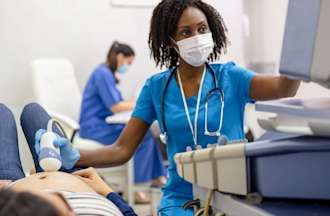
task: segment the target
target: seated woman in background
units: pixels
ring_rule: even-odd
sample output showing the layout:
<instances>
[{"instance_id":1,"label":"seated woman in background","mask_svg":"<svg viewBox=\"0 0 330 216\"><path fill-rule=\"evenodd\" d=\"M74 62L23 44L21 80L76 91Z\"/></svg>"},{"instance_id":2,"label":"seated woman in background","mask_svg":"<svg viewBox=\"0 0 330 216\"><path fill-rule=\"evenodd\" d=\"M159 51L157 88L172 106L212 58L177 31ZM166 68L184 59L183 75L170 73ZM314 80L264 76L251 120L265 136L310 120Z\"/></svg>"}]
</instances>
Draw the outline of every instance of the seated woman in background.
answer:
<instances>
[{"instance_id":1,"label":"seated woman in background","mask_svg":"<svg viewBox=\"0 0 330 216\"><path fill-rule=\"evenodd\" d=\"M92 73L84 90L81 108L80 119L80 137L97 141L105 145L111 145L117 140L125 125L121 124L109 124L105 122L106 117L111 116L118 112L129 111L133 110L135 103L132 101L124 101L117 85L119 81L115 74L120 73L125 73L134 60L135 54L133 50L130 46L118 42L114 42L109 51L107 56L106 63L99 65ZM146 183L153 180L153 184L162 185L165 180L164 175L165 171L159 147L157 143L153 137L151 132L149 131L144 138L141 144L137 150L134 157L135 177L135 183ZM135 194L137 202L148 202L146 195L140 192Z\"/></svg>"},{"instance_id":2,"label":"seated woman in background","mask_svg":"<svg viewBox=\"0 0 330 216\"><path fill-rule=\"evenodd\" d=\"M44 109L36 104L31 104L26 106L21 116L21 124L34 161L36 170L39 173L25 177L20 160L16 126L14 117L10 110L5 106L0 103L0 206L0 216L67 216L82 215L115 216L132 216L136 215L132 209L97 175L96 171L92 168L76 171L73 175L65 172L43 172L38 162L38 148L35 148L35 144L40 137L34 135L40 129L45 128L50 118ZM62 136L57 127L54 126L53 131ZM62 164L68 164L64 160ZM62 169L62 171L71 172L70 171Z\"/></svg>"}]
</instances>

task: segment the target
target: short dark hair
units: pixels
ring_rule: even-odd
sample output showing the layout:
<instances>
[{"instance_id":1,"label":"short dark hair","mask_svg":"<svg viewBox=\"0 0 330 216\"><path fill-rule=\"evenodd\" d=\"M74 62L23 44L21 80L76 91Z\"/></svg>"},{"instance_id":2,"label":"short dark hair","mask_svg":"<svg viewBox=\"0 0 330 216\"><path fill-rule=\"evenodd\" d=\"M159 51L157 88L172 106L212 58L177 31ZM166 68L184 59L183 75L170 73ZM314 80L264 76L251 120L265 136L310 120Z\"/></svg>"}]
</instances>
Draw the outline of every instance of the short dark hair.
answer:
<instances>
[{"instance_id":1,"label":"short dark hair","mask_svg":"<svg viewBox=\"0 0 330 216\"><path fill-rule=\"evenodd\" d=\"M17 192L7 189L3 190L0 190L0 216L46 216L44 215L51 216L60 216L59 212L56 209L52 204L33 194L28 192Z\"/></svg>"},{"instance_id":2,"label":"short dark hair","mask_svg":"<svg viewBox=\"0 0 330 216\"><path fill-rule=\"evenodd\" d=\"M115 41L111 46L108 52L106 62L108 66L112 71L114 73L117 69L118 65L116 57L118 54L122 54L126 57L136 56L135 55L135 53L132 47L127 44L121 43L120 43L117 41Z\"/></svg>"},{"instance_id":3,"label":"short dark hair","mask_svg":"<svg viewBox=\"0 0 330 216\"><path fill-rule=\"evenodd\" d=\"M153 12L150 28L149 39L148 41L151 54L155 61L157 66L176 67L179 57L175 50L171 46L171 42L170 38L176 33L178 23L185 9L189 7L193 7L201 10L205 14L212 33L215 46L213 51L209 58L212 61L216 60L220 57L222 53L226 51L228 41L227 36L227 29L221 16L215 8L208 4L200 0L162 0L156 7Z\"/></svg>"}]
</instances>

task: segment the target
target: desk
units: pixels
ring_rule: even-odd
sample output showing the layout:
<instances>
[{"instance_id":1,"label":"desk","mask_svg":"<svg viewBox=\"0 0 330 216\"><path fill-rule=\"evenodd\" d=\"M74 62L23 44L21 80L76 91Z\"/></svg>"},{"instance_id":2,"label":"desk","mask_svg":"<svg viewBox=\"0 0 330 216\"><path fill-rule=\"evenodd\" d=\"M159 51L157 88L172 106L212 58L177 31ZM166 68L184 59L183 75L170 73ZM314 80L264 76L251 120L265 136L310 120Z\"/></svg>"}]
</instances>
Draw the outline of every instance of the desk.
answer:
<instances>
[{"instance_id":1,"label":"desk","mask_svg":"<svg viewBox=\"0 0 330 216\"><path fill-rule=\"evenodd\" d=\"M129 122L127 121L129 121L131 117L132 111L125 111L127 112L122 112L114 114L115 115L110 116L105 119L106 123L111 124L125 124Z\"/></svg>"}]
</instances>

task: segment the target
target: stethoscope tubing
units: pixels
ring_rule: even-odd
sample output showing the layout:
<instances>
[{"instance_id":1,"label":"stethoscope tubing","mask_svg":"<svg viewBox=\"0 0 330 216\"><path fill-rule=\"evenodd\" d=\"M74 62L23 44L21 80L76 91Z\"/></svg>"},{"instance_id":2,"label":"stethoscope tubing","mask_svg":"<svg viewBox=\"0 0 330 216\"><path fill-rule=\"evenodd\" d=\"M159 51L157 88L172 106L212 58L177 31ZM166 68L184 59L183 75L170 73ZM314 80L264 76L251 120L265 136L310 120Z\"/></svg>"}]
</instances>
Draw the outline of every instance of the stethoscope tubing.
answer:
<instances>
[{"instance_id":1,"label":"stethoscope tubing","mask_svg":"<svg viewBox=\"0 0 330 216\"><path fill-rule=\"evenodd\" d=\"M224 104L224 91L220 88L219 87L216 75L216 73L212 67L207 63L206 62L206 67L210 69L212 73L213 80L215 88L211 89L208 93L206 97L206 100L205 107L207 111L208 102L209 98L213 93L218 92L219 92L222 104L221 108L220 121L220 126L218 130L214 132L209 132L206 124L205 127L205 135L214 136L220 136L220 132L222 125L223 114ZM178 67L174 67L176 68L173 68L167 80L164 88L162 93L160 105L160 109L162 121L161 123L163 132L160 134L160 138L163 143L167 143L167 129L165 117L165 109L164 111L165 105L165 98L167 90L171 80L176 72ZM205 115L207 115L207 112L205 112Z\"/></svg>"}]
</instances>

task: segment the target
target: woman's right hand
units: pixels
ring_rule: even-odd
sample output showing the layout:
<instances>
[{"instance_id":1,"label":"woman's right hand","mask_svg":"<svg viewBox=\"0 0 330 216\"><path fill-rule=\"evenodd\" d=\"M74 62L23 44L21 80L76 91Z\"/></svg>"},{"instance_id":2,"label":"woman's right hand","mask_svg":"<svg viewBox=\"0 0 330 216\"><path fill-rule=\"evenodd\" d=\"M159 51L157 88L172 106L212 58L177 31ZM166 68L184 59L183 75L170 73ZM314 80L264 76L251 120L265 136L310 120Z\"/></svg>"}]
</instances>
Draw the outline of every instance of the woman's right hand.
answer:
<instances>
[{"instance_id":1,"label":"woman's right hand","mask_svg":"<svg viewBox=\"0 0 330 216\"><path fill-rule=\"evenodd\" d=\"M99 194L106 197L109 193L113 192L112 188L106 184L98 174L94 168L91 167L89 168L77 171L71 174L73 174L79 176L81 179Z\"/></svg>"}]
</instances>

